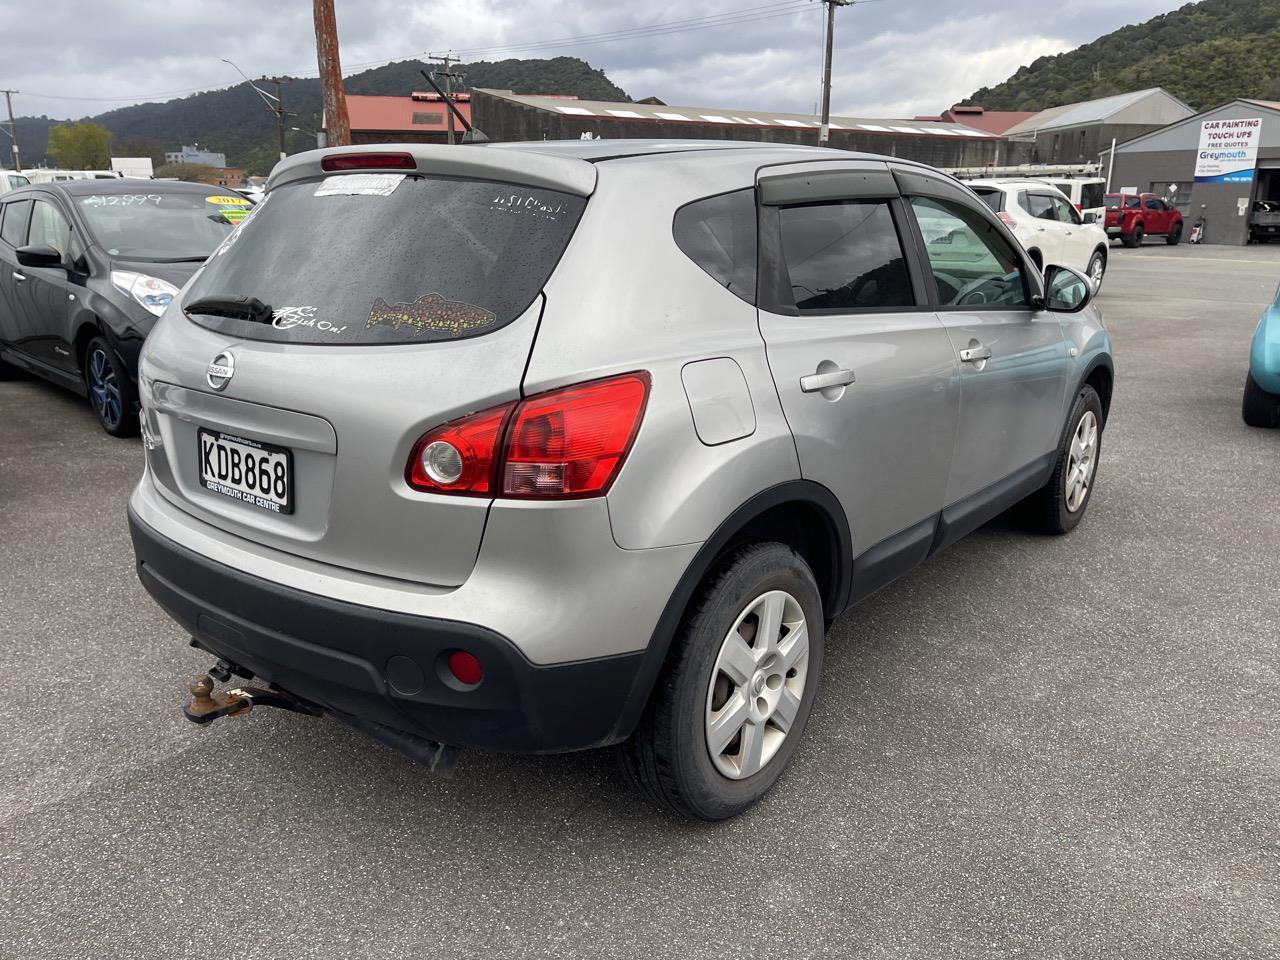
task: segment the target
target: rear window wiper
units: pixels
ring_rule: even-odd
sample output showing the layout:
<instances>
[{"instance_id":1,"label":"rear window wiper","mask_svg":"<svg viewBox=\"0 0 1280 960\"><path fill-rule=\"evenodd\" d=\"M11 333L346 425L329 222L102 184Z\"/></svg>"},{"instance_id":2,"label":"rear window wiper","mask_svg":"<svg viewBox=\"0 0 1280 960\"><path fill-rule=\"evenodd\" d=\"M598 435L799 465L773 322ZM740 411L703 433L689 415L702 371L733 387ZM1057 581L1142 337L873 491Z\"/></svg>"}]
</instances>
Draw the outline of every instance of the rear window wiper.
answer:
<instances>
[{"instance_id":1,"label":"rear window wiper","mask_svg":"<svg viewBox=\"0 0 1280 960\"><path fill-rule=\"evenodd\" d=\"M188 313L197 313L207 315L228 317L262 323L270 323L273 318L273 308L255 297L233 296L208 296L199 298L187 304L182 308Z\"/></svg>"}]
</instances>

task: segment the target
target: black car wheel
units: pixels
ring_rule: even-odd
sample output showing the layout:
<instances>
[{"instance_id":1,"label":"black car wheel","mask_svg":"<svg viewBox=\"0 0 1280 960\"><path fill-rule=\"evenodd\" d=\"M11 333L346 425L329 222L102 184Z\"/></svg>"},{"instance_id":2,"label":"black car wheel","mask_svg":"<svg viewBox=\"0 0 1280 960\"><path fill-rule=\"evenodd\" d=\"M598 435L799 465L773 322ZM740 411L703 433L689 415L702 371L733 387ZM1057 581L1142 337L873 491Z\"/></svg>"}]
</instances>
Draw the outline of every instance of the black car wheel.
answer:
<instances>
[{"instance_id":1,"label":"black car wheel","mask_svg":"<svg viewBox=\"0 0 1280 960\"><path fill-rule=\"evenodd\" d=\"M1258 384L1250 372L1247 376L1242 403L1242 418L1248 426L1263 428L1273 428L1280 425L1280 397L1267 392Z\"/></svg>"},{"instance_id":2,"label":"black car wheel","mask_svg":"<svg viewBox=\"0 0 1280 960\"><path fill-rule=\"evenodd\" d=\"M1139 224L1129 235L1123 237L1123 243L1126 247L1133 248L1141 246L1144 238L1145 232L1144 228Z\"/></svg>"},{"instance_id":3,"label":"black car wheel","mask_svg":"<svg viewBox=\"0 0 1280 960\"><path fill-rule=\"evenodd\" d=\"M1180 242L1183 228L1182 223L1178 223L1172 232L1166 236L1166 243L1171 246L1177 245Z\"/></svg>"},{"instance_id":4,"label":"black car wheel","mask_svg":"<svg viewBox=\"0 0 1280 960\"><path fill-rule=\"evenodd\" d=\"M139 429L132 384L126 370L105 338L99 336L90 341L85 352L84 375L90 402L103 429L112 436L125 437L136 435Z\"/></svg>"}]
</instances>

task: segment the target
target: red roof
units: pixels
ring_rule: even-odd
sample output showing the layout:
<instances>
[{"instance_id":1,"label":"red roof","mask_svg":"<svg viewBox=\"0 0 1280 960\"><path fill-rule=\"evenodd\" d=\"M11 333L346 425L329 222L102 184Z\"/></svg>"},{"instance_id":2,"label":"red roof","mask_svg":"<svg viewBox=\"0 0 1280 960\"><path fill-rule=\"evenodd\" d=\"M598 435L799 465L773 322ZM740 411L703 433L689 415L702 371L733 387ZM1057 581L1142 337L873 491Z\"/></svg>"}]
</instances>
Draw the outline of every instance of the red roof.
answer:
<instances>
[{"instance_id":1,"label":"red roof","mask_svg":"<svg viewBox=\"0 0 1280 960\"><path fill-rule=\"evenodd\" d=\"M913 119L920 121L936 121L957 123L999 135L1003 134L1014 126L1035 115L1035 111L986 111L981 106L963 105L956 105L938 116L918 116Z\"/></svg>"},{"instance_id":2,"label":"red roof","mask_svg":"<svg viewBox=\"0 0 1280 960\"><path fill-rule=\"evenodd\" d=\"M353 132L442 132L448 130L447 107L437 93L415 93L409 96L368 96L346 95L350 127ZM470 93L453 94L455 106L469 124L471 117ZM455 117L455 129L459 131L463 129Z\"/></svg>"}]
</instances>

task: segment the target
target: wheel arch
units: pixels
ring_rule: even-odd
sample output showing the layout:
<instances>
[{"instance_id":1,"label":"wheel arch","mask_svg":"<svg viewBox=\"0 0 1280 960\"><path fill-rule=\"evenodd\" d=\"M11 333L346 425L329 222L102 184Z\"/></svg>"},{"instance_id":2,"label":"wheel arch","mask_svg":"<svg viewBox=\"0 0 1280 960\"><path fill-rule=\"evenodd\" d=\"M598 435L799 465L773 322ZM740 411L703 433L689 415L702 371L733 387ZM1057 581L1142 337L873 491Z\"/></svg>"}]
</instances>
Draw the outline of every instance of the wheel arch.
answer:
<instances>
[{"instance_id":1,"label":"wheel arch","mask_svg":"<svg viewBox=\"0 0 1280 960\"><path fill-rule=\"evenodd\" d=\"M718 527L687 566L659 618L614 733L616 739L628 738L641 718L684 616L708 572L727 552L744 543L774 541L788 545L797 551L812 568L822 598L825 618L832 619L848 605L853 566L852 542L848 520L838 499L827 487L809 480L791 480L762 491L734 510Z\"/></svg>"},{"instance_id":2,"label":"wheel arch","mask_svg":"<svg viewBox=\"0 0 1280 960\"><path fill-rule=\"evenodd\" d=\"M73 344L74 356L83 374L84 360L88 345L95 337L102 335L115 349L115 342L107 324L99 317L94 315L83 320L77 328Z\"/></svg>"},{"instance_id":3,"label":"wheel arch","mask_svg":"<svg viewBox=\"0 0 1280 960\"><path fill-rule=\"evenodd\" d=\"M1043 271L1044 267L1042 252L1037 248L1034 247L1027 250L1028 256L1036 267L1039 270Z\"/></svg>"},{"instance_id":4,"label":"wheel arch","mask_svg":"<svg viewBox=\"0 0 1280 960\"><path fill-rule=\"evenodd\" d=\"M1099 357L1093 362L1080 379L1076 392L1086 386L1091 386L1098 393L1102 406L1104 427L1108 419L1114 383L1114 370L1111 361L1105 357Z\"/></svg>"}]
</instances>

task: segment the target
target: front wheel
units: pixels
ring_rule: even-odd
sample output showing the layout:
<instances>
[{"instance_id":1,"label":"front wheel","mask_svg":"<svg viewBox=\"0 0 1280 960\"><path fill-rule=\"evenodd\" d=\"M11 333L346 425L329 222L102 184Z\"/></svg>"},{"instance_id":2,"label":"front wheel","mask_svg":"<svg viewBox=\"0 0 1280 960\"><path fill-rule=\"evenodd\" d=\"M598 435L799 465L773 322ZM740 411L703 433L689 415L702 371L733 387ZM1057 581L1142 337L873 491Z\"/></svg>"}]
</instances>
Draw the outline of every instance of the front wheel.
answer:
<instances>
[{"instance_id":1,"label":"front wheel","mask_svg":"<svg viewBox=\"0 0 1280 960\"><path fill-rule=\"evenodd\" d=\"M1248 426L1263 428L1273 428L1280 425L1280 397L1267 392L1258 384L1251 373L1247 375L1242 404L1242 418Z\"/></svg>"},{"instance_id":2,"label":"front wheel","mask_svg":"<svg viewBox=\"0 0 1280 960\"><path fill-rule=\"evenodd\" d=\"M1102 251L1098 250L1093 255L1088 264L1087 273L1094 286L1095 293L1101 288L1106 268L1106 257Z\"/></svg>"},{"instance_id":3,"label":"front wheel","mask_svg":"<svg viewBox=\"0 0 1280 960\"><path fill-rule=\"evenodd\" d=\"M809 565L794 551L778 542L745 545L724 558L706 578L678 633L641 724L621 752L624 767L639 790L651 800L690 818L716 822L745 811L773 786L798 746L815 696L822 661L824 626L821 598Z\"/></svg>"},{"instance_id":4,"label":"front wheel","mask_svg":"<svg viewBox=\"0 0 1280 960\"><path fill-rule=\"evenodd\" d=\"M118 437L134 436L140 427L134 409L133 388L127 371L105 338L100 336L92 339L86 348L84 374L90 402L101 426L108 434Z\"/></svg>"},{"instance_id":5,"label":"front wheel","mask_svg":"<svg viewBox=\"0 0 1280 960\"><path fill-rule=\"evenodd\" d=\"M1101 400L1092 386L1086 385L1080 390L1067 421L1067 429L1061 441L1054 470L1048 482L1024 502L1028 522L1034 529L1051 534L1066 534L1076 527L1083 517L1093 492L1101 447L1103 416Z\"/></svg>"},{"instance_id":6,"label":"front wheel","mask_svg":"<svg viewBox=\"0 0 1280 960\"><path fill-rule=\"evenodd\" d=\"M1182 234L1183 227L1182 223L1178 223L1173 230L1166 237L1166 243L1171 246L1175 246L1180 242Z\"/></svg>"}]
</instances>

